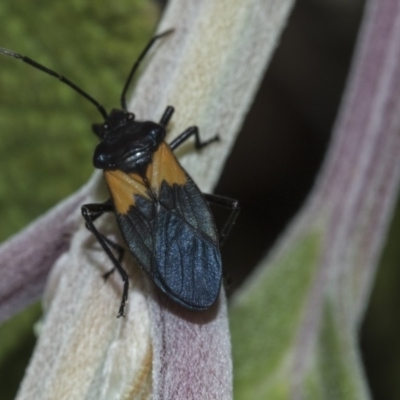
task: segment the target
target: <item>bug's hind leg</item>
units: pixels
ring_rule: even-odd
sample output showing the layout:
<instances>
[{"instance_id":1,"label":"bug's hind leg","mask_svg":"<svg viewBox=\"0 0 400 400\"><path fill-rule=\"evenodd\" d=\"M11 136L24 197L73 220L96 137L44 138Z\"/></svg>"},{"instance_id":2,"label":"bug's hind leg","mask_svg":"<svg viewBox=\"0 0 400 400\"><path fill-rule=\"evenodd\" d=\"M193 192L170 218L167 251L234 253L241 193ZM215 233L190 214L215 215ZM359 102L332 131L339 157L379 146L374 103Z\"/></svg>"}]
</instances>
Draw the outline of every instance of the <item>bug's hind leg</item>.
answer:
<instances>
[{"instance_id":1,"label":"bug's hind leg","mask_svg":"<svg viewBox=\"0 0 400 400\"><path fill-rule=\"evenodd\" d=\"M204 196L208 202L208 203L228 209L231 211L228 218L219 234L219 238L220 246L222 246L226 240L232 228L235 223L240 211L239 201L226 197L213 194L204 194Z\"/></svg>"},{"instance_id":2,"label":"bug's hind leg","mask_svg":"<svg viewBox=\"0 0 400 400\"><path fill-rule=\"evenodd\" d=\"M122 266L121 263L123 255L123 249L118 245L107 238L99 232L93 223L93 221L100 217L103 213L113 211L111 203L109 201L105 203L93 204L86 204L81 207L82 214L86 222L86 226L94 235L114 265L113 269L106 273L104 277L107 278L116 269L119 273L123 281L124 287L120 306L118 314L118 317L124 316L124 309L128 298L129 282L128 274ZM118 255L118 260L114 255L110 248L110 247L117 251Z\"/></svg>"},{"instance_id":3,"label":"bug's hind leg","mask_svg":"<svg viewBox=\"0 0 400 400\"><path fill-rule=\"evenodd\" d=\"M203 194L209 204L217 205L218 206L229 209L231 211L228 218L225 223L222 229L219 233L219 241L221 247L226 240L237 218L240 211L239 204L237 200L225 197L212 194ZM225 288L228 292L232 284L232 280L230 275L225 269L223 272L223 276Z\"/></svg>"},{"instance_id":4,"label":"bug's hind leg","mask_svg":"<svg viewBox=\"0 0 400 400\"><path fill-rule=\"evenodd\" d=\"M197 149L201 149L209 144L220 140L219 135L216 135L210 139L205 141L201 141L199 131L197 126L193 126L188 128L170 143L170 147L173 151L177 148L188 139L192 136L195 136L195 148Z\"/></svg>"}]
</instances>

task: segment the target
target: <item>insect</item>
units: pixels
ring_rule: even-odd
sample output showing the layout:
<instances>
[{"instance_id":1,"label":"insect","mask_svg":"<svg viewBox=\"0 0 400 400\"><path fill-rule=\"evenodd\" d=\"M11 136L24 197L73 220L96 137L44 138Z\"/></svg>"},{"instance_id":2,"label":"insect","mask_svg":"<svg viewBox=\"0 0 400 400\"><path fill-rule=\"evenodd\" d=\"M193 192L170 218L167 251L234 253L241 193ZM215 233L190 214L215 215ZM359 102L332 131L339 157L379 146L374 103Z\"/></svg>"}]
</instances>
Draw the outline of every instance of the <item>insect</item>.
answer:
<instances>
[{"instance_id":1,"label":"insect","mask_svg":"<svg viewBox=\"0 0 400 400\"><path fill-rule=\"evenodd\" d=\"M1 53L18 59L60 80L96 106L105 122L93 125L93 131L100 140L95 150L93 160L95 168L102 169L111 198L104 203L86 204L80 207L87 227L95 236L113 264L113 268L104 277L117 270L123 281L123 292L118 317L124 316L124 308L128 299L129 281L128 274L121 264L125 249L98 231L94 224L95 220L105 213L113 212L126 245L140 266L148 275L159 289L175 302L191 310L205 310L215 302L220 291L222 270L219 246L227 236L238 215L239 207L236 200L209 194L202 194L190 177L175 158L173 151L189 138L194 136L196 150L218 140L218 136L202 142L196 125L188 128L168 145L165 141L166 129L175 109L171 106L167 107L159 122L135 120L135 115L127 110L126 93L138 66L156 40L170 34L172 29L153 37L132 66L121 95L121 109L114 109L108 114L103 106L87 93L65 77L27 57L0 47ZM220 234L218 235L208 203L230 208L230 214Z\"/></svg>"}]
</instances>

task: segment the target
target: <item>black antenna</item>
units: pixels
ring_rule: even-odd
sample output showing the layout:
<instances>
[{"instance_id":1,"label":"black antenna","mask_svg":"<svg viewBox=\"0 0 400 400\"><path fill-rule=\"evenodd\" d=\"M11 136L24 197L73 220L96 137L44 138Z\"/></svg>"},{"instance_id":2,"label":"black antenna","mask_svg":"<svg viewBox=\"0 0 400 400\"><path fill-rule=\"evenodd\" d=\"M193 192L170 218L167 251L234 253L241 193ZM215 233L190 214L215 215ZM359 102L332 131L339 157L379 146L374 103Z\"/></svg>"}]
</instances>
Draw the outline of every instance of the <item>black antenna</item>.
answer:
<instances>
[{"instance_id":1,"label":"black antenna","mask_svg":"<svg viewBox=\"0 0 400 400\"><path fill-rule=\"evenodd\" d=\"M64 83L70 87L93 104L94 104L101 114L105 120L107 118L108 114L103 106L92 97L72 82L68 79L54 71L50 69L27 57L4 48L0 48L0 53L19 59L28 64L52 76L57 78Z\"/></svg>"},{"instance_id":2,"label":"black antenna","mask_svg":"<svg viewBox=\"0 0 400 400\"><path fill-rule=\"evenodd\" d=\"M130 72L126 82L123 89L121 96L121 101L120 99L122 109L127 112L126 97L126 93L134 75L138 68L140 63L143 59L156 40L157 40L173 32L174 30L175 29L170 29L166 31L153 37L139 56L138 58L135 62Z\"/></svg>"}]
</instances>

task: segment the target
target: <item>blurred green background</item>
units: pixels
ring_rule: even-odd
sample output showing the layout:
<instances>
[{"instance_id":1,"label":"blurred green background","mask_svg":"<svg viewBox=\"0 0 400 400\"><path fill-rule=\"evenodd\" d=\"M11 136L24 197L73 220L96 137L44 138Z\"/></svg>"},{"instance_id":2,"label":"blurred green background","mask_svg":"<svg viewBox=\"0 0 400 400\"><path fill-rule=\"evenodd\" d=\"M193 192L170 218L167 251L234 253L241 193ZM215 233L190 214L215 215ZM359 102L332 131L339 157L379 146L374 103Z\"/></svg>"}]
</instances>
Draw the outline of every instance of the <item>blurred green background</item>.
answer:
<instances>
[{"instance_id":1,"label":"blurred green background","mask_svg":"<svg viewBox=\"0 0 400 400\"><path fill-rule=\"evenodd\" d=\"M0 96L0 129L2 173L0 184L0 239L4 240L11 233L21 228L29 221L80 187L89 177L93 169L91 162L92 152L97 139L91 132L91 122L102 122L101 116L92 104L55 79L13 58L1 56ZM2 2L0 6L0 45L30 57L64 75L88 92L108 109L119 105L119 95L133 61L154 28L157 15L157 10L154 4L146 0L136 1L117 0L103 8L98 6L98 2L78 0L62 2L43 1L34 5L31 1Z\"/></svg>"},{"instance_id":2,"label":"blurred green background","mask_svg":"<svg viewBox=\"0 0 400 400\"><path fill-rule=\"evenodd\" d=\"M301 205L310 189L322 161L343 89L364 4L363 0L348 2L325 0L298 0L278 48L216 190L220 194L239 199L242 209L238 222L223 250L224 263L232 280L231 292L238 286L271 246ZM92 174L92 150L98 139L91 133L91 123L101 121L101 116L92 105L61 83L17 60L0 55L0 209L0 239L4 240L55 204L79 188ZM0 45L29 56L64 75L80 86L109 109L118 105L120 92L132 62L154 30L163 3L149 0L115 0L106 5L94 1L72 0L62 2L17 0L0 4ZM398 379L400 352L396 343L400 328L397 307L399 303L400 217L398 213L378 276L370 307L361 334L361 344L368 378L375 399L400 399L400 385ZM0 327L0 399L13 399L34 345L33 323L40 317L40 305L35 305Z\"/></svg>"}]
</instances>

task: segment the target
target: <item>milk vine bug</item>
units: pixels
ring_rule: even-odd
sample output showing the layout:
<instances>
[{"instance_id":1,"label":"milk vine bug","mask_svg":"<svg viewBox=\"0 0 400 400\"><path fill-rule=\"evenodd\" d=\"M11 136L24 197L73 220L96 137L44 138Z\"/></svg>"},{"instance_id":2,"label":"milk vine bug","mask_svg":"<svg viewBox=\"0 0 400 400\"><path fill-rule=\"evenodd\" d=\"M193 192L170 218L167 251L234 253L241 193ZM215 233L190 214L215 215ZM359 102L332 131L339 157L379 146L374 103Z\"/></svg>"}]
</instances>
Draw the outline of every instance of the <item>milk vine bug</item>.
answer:
<instances>
[{"instance_id":1,"label":"milk vine bug","mask_svg":"<svg viewBox=\"0 0 400 400\"><path fill-rule=\"evenodd\" d=\"M110 240L98 231L94 224L95 220L106 212L114 212L125 244L138 263L162 292L175 302L190 310L205 310L215 302L220 291L222 272L219 245L223 243L238 215L239 210L238 201L224 197L202 193L179 163L172 152L190 137L194 136L196 150L218 140L218 135L207 141L201 141L197 126L189 127L168 145L165 141L166 128L174 112L174 107L167 107L159 122L135 120L135 115L127 110L126 93L138 66L156 40L170 34L171 29L152 38L131 68L120 98L121 109L113 109L109 114L100 103L67 78L27 57L0 47L0 53L16 58L56 78L73 89L95 106L104 119L103 123L93 125L93 132L101 139L95 150L93 161L96 168L102 169L111 198L103 203L83 205L81 209L87 227L95 236L115 267L105 277L116 269L122 278L124 285L118 317L123 316L126 302L128 298L129 280L127 273L121 264L124 248ZM230 209L230 215L218 236L208 202Z\"/></svg>"}]
</instances>

